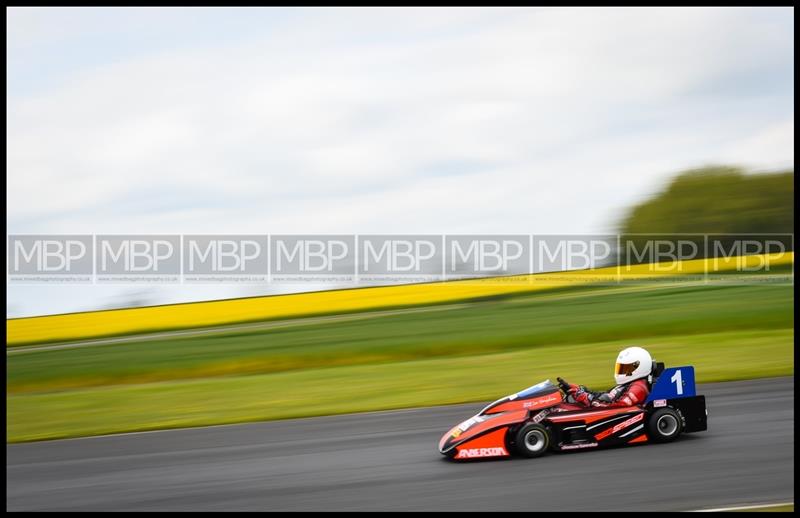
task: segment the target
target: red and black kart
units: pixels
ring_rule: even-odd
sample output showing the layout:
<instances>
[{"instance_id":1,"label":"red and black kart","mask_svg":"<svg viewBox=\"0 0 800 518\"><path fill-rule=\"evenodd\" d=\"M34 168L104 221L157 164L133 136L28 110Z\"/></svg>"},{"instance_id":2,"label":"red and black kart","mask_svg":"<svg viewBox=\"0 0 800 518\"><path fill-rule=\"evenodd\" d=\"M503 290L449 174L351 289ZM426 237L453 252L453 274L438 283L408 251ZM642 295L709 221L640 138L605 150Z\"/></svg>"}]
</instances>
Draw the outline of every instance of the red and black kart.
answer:
<instances>
[{"instance_id":1,"label":"red and black kart","mask_svg":"<svg viewBox=\"0 0 800 518\"><path fill-rule=\"evenodd\" d=\"M447 457L457 460L494 457L508 457L514 454L526 457L538 457L550 450L560 451L588 449L615 445L674 441L680 434L707 430L707 413L704 396L695 394L694 370L691 366L665 369L663 363L654 363L654 368L647 380L652 389L644 405L612 408L586 408L575 404L571 397L566 395L567 383L558 377L558 387L548 380L501 399L489 405L476 415L453 428L439 441L439 451Z\"/></svg>"}]
</instances>

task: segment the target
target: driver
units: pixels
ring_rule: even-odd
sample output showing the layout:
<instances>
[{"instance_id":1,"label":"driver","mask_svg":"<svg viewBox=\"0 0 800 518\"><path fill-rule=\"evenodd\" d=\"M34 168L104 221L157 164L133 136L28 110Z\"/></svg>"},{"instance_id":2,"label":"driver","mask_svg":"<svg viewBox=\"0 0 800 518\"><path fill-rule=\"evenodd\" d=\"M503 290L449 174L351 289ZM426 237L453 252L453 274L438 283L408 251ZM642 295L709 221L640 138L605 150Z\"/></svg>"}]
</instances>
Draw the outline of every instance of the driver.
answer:
<instances>
[{"instance_id":1,"label":"driver","mask_svg":"<svg viewBox=\"0 0 800 518\"><path fill-rule=\"evenodd\" d=\"M652 369L652 359L648 351L640 347L630 347L621 351L616 360L614 377L617 385L607 392L590 392L586 387L570 384L567 393L572 396L577 404L587 407L621 407L642 404L646 399L649 393L649 385L646 379Z\"/></svg>"}]
</instances>

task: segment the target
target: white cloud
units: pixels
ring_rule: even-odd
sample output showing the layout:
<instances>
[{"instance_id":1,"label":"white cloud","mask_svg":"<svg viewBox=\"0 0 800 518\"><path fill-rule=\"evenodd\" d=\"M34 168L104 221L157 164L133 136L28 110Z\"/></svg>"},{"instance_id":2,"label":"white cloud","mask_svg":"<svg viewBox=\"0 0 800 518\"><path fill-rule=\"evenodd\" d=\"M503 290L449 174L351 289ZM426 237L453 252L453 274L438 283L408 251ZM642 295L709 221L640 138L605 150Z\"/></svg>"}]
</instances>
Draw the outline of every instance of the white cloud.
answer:
<instances>
[{"instance_id":1,"label":"white cloud","mask_svg":"<svg viewBox=\"0 0 800 518\"><path fill-rule=\"evenodd\" d=\"M794 117L787 114L788 118L765 127L757 132L732 143L725 151L731 161L751 168L772 169L793 169L794 161L793 151L794 147Z\"/></svg>"}]
</instances>

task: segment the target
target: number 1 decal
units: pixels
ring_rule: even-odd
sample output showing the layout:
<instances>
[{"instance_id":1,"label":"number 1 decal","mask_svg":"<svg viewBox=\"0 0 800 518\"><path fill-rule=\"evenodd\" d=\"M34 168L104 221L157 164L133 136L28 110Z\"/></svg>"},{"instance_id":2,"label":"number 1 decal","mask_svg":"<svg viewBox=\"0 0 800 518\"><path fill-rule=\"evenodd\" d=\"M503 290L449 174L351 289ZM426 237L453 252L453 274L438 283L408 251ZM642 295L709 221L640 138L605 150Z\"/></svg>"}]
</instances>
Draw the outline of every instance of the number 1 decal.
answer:
<instances>
[{"instance_id":1,"label":"number 1 decal","mask_svg":"<svg viewBox=\"0 0 800 518\"><path fill-rule=\"evenodd\" d=\"M657 378L652 388L647 400L649 402L657 400L667 400L675 398L683 398L695 396L696 391L695 384L695 374L693 366L683 366L666 369Z\"/></svg>"},{"instance_id":2,"label":"number 1 decal","mask_svg":"<svg viewBox=\"0 0 800 518\"><path fill-rule=\"evenodd\" d=\"M676 389L678 395L683 395L683 386L682 379L681 370L677 370L674 375L670 379L670 381L676 383Z\"/></svg>"}]
</instances>

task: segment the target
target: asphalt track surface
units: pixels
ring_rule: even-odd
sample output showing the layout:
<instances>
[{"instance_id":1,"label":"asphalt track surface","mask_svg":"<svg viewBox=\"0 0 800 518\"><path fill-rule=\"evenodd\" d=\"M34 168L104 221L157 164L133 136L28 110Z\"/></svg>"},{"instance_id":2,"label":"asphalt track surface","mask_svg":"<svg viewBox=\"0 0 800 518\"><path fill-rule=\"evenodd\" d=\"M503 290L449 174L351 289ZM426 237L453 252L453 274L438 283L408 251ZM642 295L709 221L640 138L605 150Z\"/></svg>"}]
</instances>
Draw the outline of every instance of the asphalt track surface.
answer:
<instances>
[{"instance_id":1,"label":"asphalt track surface","mask_svg":"<svg viewBox=\"0 0 800 518\"><path fill-rule=\"evenodd\" d=\"M459 510L576 511L690 510L750 504L794 501L794 381L791 377L700 386L698 392L707 395L709 431L686 435L667 445L646 444L612 449L550 454L541 458L457 463L445 460L435 448L442 433L483 407L476 404L144 433L34 443L7 445L7 510L204 510L301 511Z\"/></svg>"}]
</instances>

